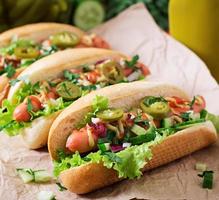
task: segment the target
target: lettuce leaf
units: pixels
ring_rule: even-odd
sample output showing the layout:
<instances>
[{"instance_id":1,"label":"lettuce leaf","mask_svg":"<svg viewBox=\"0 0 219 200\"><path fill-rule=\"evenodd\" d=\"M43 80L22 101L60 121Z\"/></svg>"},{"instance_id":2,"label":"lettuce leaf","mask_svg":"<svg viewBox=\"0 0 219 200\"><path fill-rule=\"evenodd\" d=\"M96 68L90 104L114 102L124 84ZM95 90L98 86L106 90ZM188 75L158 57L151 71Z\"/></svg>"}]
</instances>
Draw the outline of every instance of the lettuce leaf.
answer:
<instances>
[{"instance_id":1,"label":"lettuce leaf","mask_svg":"<svg viewBox=\"0 0 219 200\"><path fill-rule=\"evenodd\" d=\"M107 109L109 105L109 101L107 97L97 95L97 97L96 95L92 102L92 108L91 112L88 112L84 117L79 124L76 125L76 128L80 129L81 128L86 125L86 124L91 122L91 118L95 116L96 112Z\"/></svg>"},{"instance_id":2,"label":"lettuce leaf","mask_svg":"<svg viewBox=\"0 0 219 200\"><path fill-rule=\"evenodd\" d=\"M218 134L219 132L219 116L213 115L215 114L207 113L206 118L206 120L210 120L213 124L215 127L217 131Z\"/></svg>"},{"instance_id":3,"label":"lettuce leaf","mask_svg":"<svg viewBox=\"0 0 219 200\"><path fill-rule=\"evenodd\" d=\"M3 103L3 107L4 108L0 109L0 131L3 130L4 130L4 132L10 136L13 136L19 134L19 131L24 128L30 126L31 122L18 122L14 120L13 119L13 113L17 105L18 104L13 104L9 101L8 100L4 100ZM49 115L65 108L71 104L73 102L64 102L63 98L59 98L52 103L48 103L44 109L37 112L32 112L30 113L33 121L36 118L43 116L49 116Z\"/></svg>"},{"instance_id":4,"label":"lettuce leaf","mask_svg":"<svg viewBox=\"0 0 219 200\"><path fill-rule=\"evenodd\" d=\"M118 176L122 178L127 178L131 179L135 178L139 178L142 174L141 170L150 159L152 159L152 154L151 149L150 147L155 145L163 141L167 136L166 135L160 136L162 135L157 134L155 140L141 145L133 146L127 148L117 153L103 154L99 151L98 151L94 153L90 153L86 156L82 158L78 152L70 156L66 156L66 157L54 162L54 175L57 176L63 171L68 169L86 164L93 163L103 163L104 166L108 168L112 168L118 172Z\"/></svg>"}]
</instances>

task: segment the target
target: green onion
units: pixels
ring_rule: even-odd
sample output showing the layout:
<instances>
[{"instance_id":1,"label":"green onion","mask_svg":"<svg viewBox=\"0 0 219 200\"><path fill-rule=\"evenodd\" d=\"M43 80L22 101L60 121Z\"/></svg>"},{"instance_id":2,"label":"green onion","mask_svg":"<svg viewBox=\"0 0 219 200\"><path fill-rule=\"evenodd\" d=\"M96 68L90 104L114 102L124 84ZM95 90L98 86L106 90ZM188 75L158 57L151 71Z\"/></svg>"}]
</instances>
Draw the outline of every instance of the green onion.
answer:
<instances>
[{"instance_id":1,"label":"green onion","mask_svg":"<svg viewBox=\"0 0 219 200\"><path fill-rule=\"evenodd\" d=\"M152 133L148 133L144 135L140 135L135 137L130 138L129 141L131 143L133 144L131 145L137 145L147 142L149 142L155 139L156 135L156 133L154 132L150 132Z\"/></svg>"},{"instance_id":2,"label":"green onion","mask_svg":"<svg viewBox=\"0 0 219 200\"><path fill-rule=\"evenodd\" d=\"M199 177L203 177L203 181L202 186L203 188L212 189L213 187L213 173L215 172L211 171L205 171L201 174L198 174Z\"/></svg>"},{"instance_id":3,"label":"green onion","mask_svg":"<svg viewBox=\"0 0 219 200\"><path fill-rule=\"evenodd\" d=\"M110 150L110 143L100 143L102 144L98 144L98 148L102 151L100 152L104 152Z\"/></svg>"}]
</instances>

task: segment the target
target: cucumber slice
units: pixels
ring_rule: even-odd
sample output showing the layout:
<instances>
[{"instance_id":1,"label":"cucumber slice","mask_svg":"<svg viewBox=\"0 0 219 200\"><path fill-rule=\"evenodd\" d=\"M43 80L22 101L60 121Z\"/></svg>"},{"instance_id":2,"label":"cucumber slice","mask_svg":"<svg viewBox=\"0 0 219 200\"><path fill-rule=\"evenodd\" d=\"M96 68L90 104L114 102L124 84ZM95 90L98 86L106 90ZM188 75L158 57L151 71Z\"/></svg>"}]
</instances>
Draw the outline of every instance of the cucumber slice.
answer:
<instances>
[{"instance_id":1,"label":"cucumber slice","mask_svg":"<svg viewBox=\"0 0 219 200\"><path fill-rule=\"evenodd\" d=\"M33 181L34 179L34 175L32 170L30 169L17 169L17 172L19 176L23 181L24 183L28 183Z\"/></svg>"},{"instance_id":2,"label":"cucumber slice","mask_svg":"<svg viewBox=\"0 0 219 200\"><path fill-rule=\"evenodd\" d=\"M173 119L169 118L164 118L162 121L162 127L167 128L169 128L173 126Z\"/></svg>"},{"instance_id":3,"label":"cucumber slice","mask_svg":"<svg viewBox=\"0 0 219 200\"><path fill-rule=\"evenodd\" d=\"M47 182L51 180L52 178L52 177L47 171L43 170L38 170L40 171L34 171L34 178L35 182Z\"/></svg>"},{"instance_id":4,"label":"cucumber slice","mask_svg":"<svg viewBox=\"0 0 219 200\"><path fill-rule=\"evenodd\" d=\"M147 133L147 131L145 129L138 125L134 124L132 128L131 127L131 131L137 135L143 135Z\"/></svg>"},{"instance_id":5,"label":"cucumber slice","mask_svg":"<svg viewBox=\"0 0 219 200\"><path fill-rule=\"evenodd\" d=\"M37 196L37 200L55 200L55 196L53 192L51 191L40 191Z\"/></svg>"},{"instance_id":6,"label":"cucumber slice","mask_svg":"<svg viewBox=\"0 0 219 200\"><path fill-rule=\"evenodd\" d=\"M93 0L89 0L85 1L81 1L83 2L79 4L75 11L74 18L73 20L75 25L82 29L86 31L102 23L105 17L105 11L103 7L100 2Z\"/></svg>"}]
</instances>

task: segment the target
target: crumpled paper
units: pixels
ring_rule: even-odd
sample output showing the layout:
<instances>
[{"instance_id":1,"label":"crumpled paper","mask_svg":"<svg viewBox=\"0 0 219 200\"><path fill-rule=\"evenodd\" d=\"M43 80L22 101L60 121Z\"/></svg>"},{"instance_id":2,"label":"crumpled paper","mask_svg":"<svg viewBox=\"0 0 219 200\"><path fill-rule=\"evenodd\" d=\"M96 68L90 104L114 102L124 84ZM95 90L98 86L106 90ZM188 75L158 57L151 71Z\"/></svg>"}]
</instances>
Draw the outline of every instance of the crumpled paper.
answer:
<instances>
[{"instance_id":1,"label":"crumpled paper","mask_svg":"<svg viewBox=\"0 0 219 200\"><path fill-rule=\"evenodd\" d=\"M215 200L219 199L219 161L218 156L219 142L207 148L179 160L145 173L141 179L137 180L126 180L92 193L85 195L77 195L66 191L60 192L54 181L47 184L24 184L16 174L16 168L21 168L46 169L52 173L52 164L46 149L39 151L30 151L26 149L20 137L18 136L11 138L2 134L0 136L0 200L31 200L36 198L38 192L44 190L49 190L55 192L57 200L84 199L94 199L109 200L113 199L122 200L131 199L164 200L177 200L181 199L198 200ZM105 38L111 44L112 48L130 55L139 54L142 62L148 65L153 75L148 80L158 80L174 84L185 90L191 95L200 94L205 97L207 104L207 109L213 113L219 114L219 107L217 104L219 97L219 88L217 83L212 77L205 64L193 53L161 30L155 23L143 4L138 4L131 7L112 20L97 28L94 31ZM201 184L201 178L197 176L198 172L193 168L197 162L203 162L207 164L210 170L214 170L214 186L213 190L202 189Z\"/></svg>"}]
</instances>

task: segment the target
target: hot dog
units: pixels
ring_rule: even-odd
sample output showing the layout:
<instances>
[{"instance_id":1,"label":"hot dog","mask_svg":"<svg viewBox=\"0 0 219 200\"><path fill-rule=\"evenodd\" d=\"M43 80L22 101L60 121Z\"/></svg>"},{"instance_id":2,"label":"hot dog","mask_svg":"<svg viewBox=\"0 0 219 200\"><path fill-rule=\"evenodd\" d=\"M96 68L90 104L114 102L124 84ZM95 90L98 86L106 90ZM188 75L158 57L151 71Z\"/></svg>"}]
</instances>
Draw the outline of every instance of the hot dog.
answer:
<instances>
[{"instance_id":1,"label":"hot dog","mask_svg":"<svg viewBox=\"0 0 219 200\"><path fill-rule=\"evenodd\" d=\"M205 110L205 103L204 98L200 96L196 96L191 100L185 92L179 88L161 83L143 82L138 81L131 83L123 83L107 87L91 93L86 96L79 99L61 113L54 122L50 130L48 141L48 146L50 155L54 162L54 174L59 177L65 187L72 192L79 194L84 194L111 184L126 178L132 179L140 177L144 171L160 166L182 157L216 142L217 138L216 126L218 129L218 125L210 116L213 116Z\"/></svg>"},{"instance_id":2,"label":"hot dog","mask_svg":"<svg viewBox=\"0 0 219 200\"><path fill-rule=\"evenodd\" d=\"M8 96L8 100L3 101L3 107L0 111L0 129L6 132L10 135L14 135L21 134L29 148L36 149L46 145L49 129L53 121L61 111L73 102L80 97L85 95L90 92L106 86L116 84L120 82L129 82L142 79L146 76L145 71L149 74L148 68L139 63L135 57L132 59L124 55L114 51L94 48L82 48L78 49L70 49L55 53L42 59L37 61L19 75L10 90ZM125 75L124 72L129 67L133 72L129 75ZM133 74L135 75L133 79Z\"/></svg>"},{"instance_id":3,"label":"hot dog","mask_svg":"<svg viewBox=\"0 0 219 200\"><path fill-rule=\"evenodd\" d=\"M36 24L27 25L12 29L1 34L0 35L0 83L0 106L3 100L7 97L9 86L10 88L10 80L15 78L27 67L32 63L41 58L51 54L58 51L68 48L94 47L99 48L109 48L108 43L98 36L94 34L87 34L75 27L69 25L54 23L40 23Z\"/></svg>"}]
</instances>

